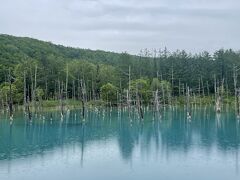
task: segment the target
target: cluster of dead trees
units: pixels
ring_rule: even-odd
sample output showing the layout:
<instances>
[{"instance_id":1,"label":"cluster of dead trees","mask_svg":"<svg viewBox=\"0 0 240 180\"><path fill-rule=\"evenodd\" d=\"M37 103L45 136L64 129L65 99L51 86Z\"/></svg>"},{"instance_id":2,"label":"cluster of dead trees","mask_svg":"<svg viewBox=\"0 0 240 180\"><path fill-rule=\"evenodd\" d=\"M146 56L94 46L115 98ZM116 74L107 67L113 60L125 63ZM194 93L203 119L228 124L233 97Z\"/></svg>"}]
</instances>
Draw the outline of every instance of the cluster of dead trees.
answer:
<instances>
[{"instance_id":1,"label":"cluster of dead trees","mask_svg":"<svg viewBox=\"0 0 240 180\"><path fill-rule=\"evenodd\" d=\"M199 83L198 87L190 87L179 80L178 90L179 90L178 95L166 91L163 85L156 86L157 88L149 90L151 94L151 100L146 103L142 90L141 83L135 83L133 88L133 81L131 77L131 66L129 66L126 74L128 77L128 87L125 91L117 90L116 94L117 98L117 103L115 103L119 108L123 107L127 107L129 112L129 118L132 111L137 112L139 118L143 120L144 118L144 106L151 106L154 113L154 117L161 118L161 110L167 106L171 106L179 103L179 98L185 97L184 105L186 106L187 116L191 120L191 109L192 105L201 104L204 98L211 98L214 103L216 112L221 113L225 99L229 99L230 94L228 88L228 83L226 83L225 79L218 80L214 74L214 98L210 93L208 82L204 83L202 77L199 78ZM85 119L86 113L86 104L90 99L87 97L96 97L92 100L98 100L100 97L100 92L93 90L91 95L87 95L86 78L80 76L72 81L71 89L69 92L69 73L68 66L67 64L66 73L66 80L64 81L58 79L54 91L59 101L59 105L62 119L66 111L70 110L67 103L69 98L75 101L81 102L82 118ZM23 103L24 111L30 120L32 119L32 114L42 108L42 96L44 95L39 92L37 80L38 76L38 68L36 64L34 69L30 71L30 77L24 70L23 75ZM233 68L234 96L234 107L236 111L236 115L240 118L240 89L237 82L238 76L238 69L235 65ZM11 121L13 118L13 110L14 112L13 102L12 83L14 80L10 69L8 75L8 81L9 89L6 99L8 106L9 114ZM172 70L171 85L175 84L176 76L175 78ZM159 78L162 83L163 82L162 77L157 74L157 81ZM113 104L109 100L108 105L112 106ZM48 89L47 80L46 82L46 89Z\"/></svg>"}]
</instances>

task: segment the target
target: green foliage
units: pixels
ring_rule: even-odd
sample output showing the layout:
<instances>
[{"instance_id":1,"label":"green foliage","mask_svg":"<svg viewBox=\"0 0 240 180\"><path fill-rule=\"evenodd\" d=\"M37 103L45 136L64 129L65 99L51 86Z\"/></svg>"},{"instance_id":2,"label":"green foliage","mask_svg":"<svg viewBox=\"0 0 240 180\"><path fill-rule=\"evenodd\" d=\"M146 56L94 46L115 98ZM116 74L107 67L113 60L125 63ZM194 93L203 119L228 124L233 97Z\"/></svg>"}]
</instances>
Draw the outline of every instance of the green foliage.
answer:
<instances>
[{"instance_id":1,"label":"green foliage","mask_svg":"<svg viewBox=\"0 0 240 180\"><path fill-rule=\"evenodd\" d=\"M68 63L69 76L73 79L79 79L77 78L84 79L91 79L95 77L96 75L96 66L94 64L84 60L78 61L80 60L75 60ZM66 68L65 66L65 72L63 73L66 73Z\"/></svg>"},{"instance_id":2,"label":"green foliage","mask_svg":"<svg viewBox=\"0 0 240 180\"><path fill-rule=\"evenodd\" d=\"M38 100L42 100L44 96L44 92L43 89L39 88L37 88L36 91L36 96Z\"/></svg>"},{"instance_id":3,"label":"green foliage","mask_svg":"<svg viewBox=\"0 0 240 180\"><path fill-rule=\"evenodd\" d=\"M110 65L106 65L102 64L100 66L100 71L99 75L100 81L101 82L100 85L103 85L107 83L110 83L116 86L118 85L119 77L119 75L116 68Z\"/></svg>"},{"instance_id":4,"label":"green foliage","mask_svg":"<svg viewBox=\"0 0 240 180\"><path fill-rule=\"evenodd\" d=\"M137 97L137 93L139 97L144 100L145 103L149 102L150 98L152 94L150 90L150 84L148 80L146 79L141 79L143 78L139 79L138 79L131 81L130 85L131 93L132 96L135 100Z\"/></svg>"},{"instance_id":5,"label":"green foliage","mask_svg":"<svg viewBox=\"0 0 240 180\"><path fill-rule=\"evenodd\" d=\"M104 85L101 88L101 97L104 101L114 103L116 103L117 99L117 87L111 84L112 83L108 83Z\"/></svg>"},{"instance_id":6,"label":"green foliage","mask_svg":"<svg viewBox=\"0 0 240 180\"><path fill-rule=\"evenodd\" d=\"M159 78L153 78L151 85L151 90L154 91L162 89L161 88L161 84L159 80L157 79Z\"/></svg>"},{"instance_id":7,"label":"green foliage","mask_svg":"<svg viewBox=\"0 0 240 180\"><path fill-rule=\"evenodd\" d=\"M0 88L1 97L4 99L7 99L8 100L10 96L10 87L9 83L5 83L1 85ZM19 97L22 95L18 93L17 90L16 86L13 83L11 86L11 90L13 102L17 103L20 102L22 97Z\"/></svg>"},{"instance_id":8,"label":"green foliage","mask_svg":"<svg viewBox=\"0 0 240 180\"><path fill-rule=\"evenodd\" d=\"M158 89L162 92L163 92L163 90L166 95L170 95L172 93L172 89L171 85L168 81L162 80L160 83L160 89Z\"/></svg>"}]
</instances>

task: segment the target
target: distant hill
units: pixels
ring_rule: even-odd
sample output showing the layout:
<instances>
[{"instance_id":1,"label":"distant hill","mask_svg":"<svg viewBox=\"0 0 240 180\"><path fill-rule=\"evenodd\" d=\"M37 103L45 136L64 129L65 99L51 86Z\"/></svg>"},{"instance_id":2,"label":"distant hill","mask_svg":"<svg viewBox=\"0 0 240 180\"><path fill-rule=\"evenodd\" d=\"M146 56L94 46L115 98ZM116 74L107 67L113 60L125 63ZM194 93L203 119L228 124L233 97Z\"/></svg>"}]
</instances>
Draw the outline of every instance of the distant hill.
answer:
<instances>
[{"instance_id":1,"label":"distant hill","mask_svg":"<svg viewBox=\"0 0 240 180\"><path fill-rule=\"evenodd\" d=\"M26 37L17 37L9 35L2 34L0 37L0 63L6 65L18 63L27 58L31 58L39 60L47 56L51 55L57 58L62 58L67 60L78 59L93 61L97 61L105 63L114 64L120 57L120 53L109 52L98 50L83 49L61 46L63 45L56 45L50 42L41 41L39 40Z\"/></svg>"}]
</instances>

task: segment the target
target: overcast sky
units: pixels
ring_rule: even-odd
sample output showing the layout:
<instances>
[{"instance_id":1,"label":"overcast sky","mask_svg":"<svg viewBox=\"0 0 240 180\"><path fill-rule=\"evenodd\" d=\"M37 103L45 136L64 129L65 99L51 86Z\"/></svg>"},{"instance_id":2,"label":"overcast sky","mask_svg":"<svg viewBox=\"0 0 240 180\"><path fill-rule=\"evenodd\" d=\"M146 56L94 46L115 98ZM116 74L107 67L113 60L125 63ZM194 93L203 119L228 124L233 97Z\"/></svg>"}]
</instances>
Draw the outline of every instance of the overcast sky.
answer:
<instances>
[{"instance_id":1,"label":"overcast sky","mask_svg":"<svg viewBox=\"0 0 240 180\"><path fill-rule=\"evenodd\" d=\"M199 52L204 50L213 51L220 48L227 48L240 49L240 0L0 0L0 33L21 36L25 36L53 42L53 43L82 48L98 49L121 52L126 51L133 54L137 54L142 48L162 48L166 46L169 50L184 49L190 52Z\"/></svg>"}]
</instances>

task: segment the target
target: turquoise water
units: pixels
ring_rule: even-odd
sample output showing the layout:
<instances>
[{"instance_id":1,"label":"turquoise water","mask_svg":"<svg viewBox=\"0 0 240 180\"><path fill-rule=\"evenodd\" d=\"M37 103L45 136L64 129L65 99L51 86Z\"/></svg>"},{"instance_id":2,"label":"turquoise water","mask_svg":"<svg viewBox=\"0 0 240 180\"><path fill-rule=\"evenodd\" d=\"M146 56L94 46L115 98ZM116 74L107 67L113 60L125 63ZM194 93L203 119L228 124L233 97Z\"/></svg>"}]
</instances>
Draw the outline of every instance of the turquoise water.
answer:
<instances>
[{"instance_id":1,"label":"turquoise water","mask_svg":"<svg viewBox=\"0 0 240 180\"><path fill-rule=\"evenodd\" d=\"M183 108L166 109L162 114L162 119L153 119L153 115L151 111L145 112L143 122L139 121L135 116L130 120L128 116L128 112L120 112L107 110L96 112L89 112L85 122L81 122L80 113L78 110L68 112L62 121L60 118L60 113L57 112L34 116L33 121L29 122L25 116L21 113L16 114L12 125L10 125L6 114L1 114L0 121L0 180L46 180L51 179L64 180L69 179L73 180L77 179L90 180L113 180L143 180L150 179L157 180L161 179L166 180L176 179L181 180L201 180L205 179L214 180L236 180L240 178L239 168L240 158L240 152L239 148L240 142L240 125L233 112L224 112L217 116L211 107L203 107L193 110L191 122L186 119L186 114Z\"/></svg>"}]
</instances>

